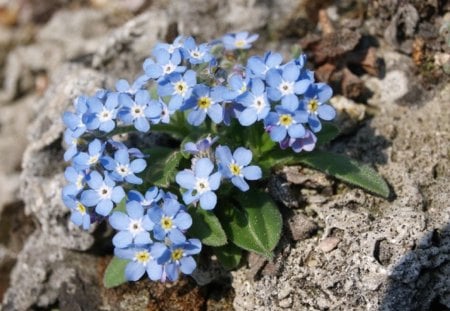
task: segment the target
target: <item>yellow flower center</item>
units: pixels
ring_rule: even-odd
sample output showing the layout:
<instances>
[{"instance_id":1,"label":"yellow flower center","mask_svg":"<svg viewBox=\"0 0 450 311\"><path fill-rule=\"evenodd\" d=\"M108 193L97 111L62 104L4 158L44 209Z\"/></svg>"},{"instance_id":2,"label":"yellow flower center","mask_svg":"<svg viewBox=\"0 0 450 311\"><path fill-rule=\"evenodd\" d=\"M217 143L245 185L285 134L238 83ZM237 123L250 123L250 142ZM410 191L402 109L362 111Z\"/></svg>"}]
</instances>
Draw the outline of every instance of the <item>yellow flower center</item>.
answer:
<instances>
[{"instance_id":1,"label":"yellow flower center","mask_svg":"<svg viewBox=\"0 0 450 311\"><path fill-rule=\"evenodd\" d=\"M88 159L88 164L91 165L95 164L97 163L99 159L99 155L98 154L96 155L90 156L89 161Z\"/></svg>"},{"instance_id":2,"label":"yellow flower center","mask_svg":"<svg viewBox=\"0 0 450 311\"><path fill-rule=\"evenodd\" d=\"M79 202L78 201L76 208L76 209L80 214L85 215L86 213L86 207L82 204Z\"/></svg>"},{"instance_id":3,"label":"yellow flower center","mask_svg":"<svg viewBox=\"0 0 450 311\"><path fill-rule=\"evenodd\" d=\"M168 230L172 228L173 224L172 219L166 216L161 218L161 226L164 230Z\"/></svg>"},{"instance_id":4,"label":"yellow flower center","mask_svg":"<svg viewBox=\"0 0 450 311\"><path fill-rule=\"evenodd\" d=\"M235 163L231 163L229 166L229 168L232 174L238 176L241 174L241 167Z\"/></svg>"},{"instance_id":5,"label":"yellow flower center","mask_svg":"<svg viewBox=\"0 0 450 311\"><path fill-rule=\"evenodd\" d=\"M142 250L144 251L140 251L135 254L135 260L139 262L140 263L145 264L149 261L150 257L150 255L148 251Z\"/></svg>"},{"instance_id":6,"label":"yellow flower center","mask_svg":"<svg viewBox=\"0 0 450 311\"><path fill-rule=\"evenodd\" d=\"M319 106L319 102L317 100L313 99L308 102L308 109L309 111L314 113L315 112L316 112Z\"/></svg>"},{"instance_id":7,"label":"yellow flower center","mask_svg":"<svg viewBox=\"0 0 450 311\"><path fill-rule=\"evenodd\" d=\"M290 126L293 122L292 116L288 114L283 114L279 116L279 124L286 127Z\"/></svg>"},{"instance_id":8,"label":"yellow flower center","mask_svg":"<svg viewBox=\"0 0 450 311\"><path fill-rule=\"evenodd\" d=\"M175 93L180 95L184 96L187 90L187 84L183 81L179 81L175 83L174 86Z\"/></svg>"},{"instance_id":9,"label":"yellow flower center","mask_svg":"<svg viewBox=\"0 0 450 311\"><path fill-rule=\"evenodd\" d=\"M180 260L183 256L183 250L180 248L178 248L173 251L171 255L171 259L174 261L176 261Z\"/></svg>"},{"instance_id":10,"label":"yellow flower center","mask_svg":"<svg viewBox=\"0 0 450 311\"><path fill-rule=\"evenodd\" d=\"M208 97L203 96L205 97L201 97L198 99L197 106L201 109L206 109L210 107L211 105L211 99Z\"/></svg>"},{"instance_id":11,"label":"yellow flower center","mask_svg":"<svg viewBox=\"0 0 450 311\"><path fill-rule=\"evenodd\" d=\"M235 46L238 48L242 48L244 47L246 43L245 40L241 40L243 39L235 41Z\"/></svg>"}]
</instances>

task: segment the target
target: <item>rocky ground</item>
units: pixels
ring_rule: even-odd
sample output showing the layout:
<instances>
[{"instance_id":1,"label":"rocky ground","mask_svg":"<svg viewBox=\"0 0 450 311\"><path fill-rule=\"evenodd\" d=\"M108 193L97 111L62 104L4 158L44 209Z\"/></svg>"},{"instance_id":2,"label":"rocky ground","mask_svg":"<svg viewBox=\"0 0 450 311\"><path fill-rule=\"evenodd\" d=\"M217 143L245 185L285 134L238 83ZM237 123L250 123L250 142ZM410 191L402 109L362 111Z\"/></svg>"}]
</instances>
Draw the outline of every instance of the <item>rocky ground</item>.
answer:
<instances>
[{"instance_id":1,"label":"rocky ground","mask_svg":"<svg viewBox=\"0 0 450 311\"><path fill-rule=\"evenodd\" d=\"M444 1L407 1L387 0L322 2L304 0L246 1L144 1L74 1L50 0L39 6L28 0L12 2L0 1L0 78L3 84L0 93L0 299L2 310L369 310L450 310L450 129L450 53L450 5ZM256 47L259 51L270 49L288 53L293 45L299 45L307 52L318 77L332 85L337 94L331 102L340 112L338 122L343 134L326 148L374 166L390 184L393 193L389 201L381 199L304 167L285 167L270 179L269 190L279 204L284 216L284 234L272 263L252 255L238 271L223 271L213 260L203 264L192 278L186 278L174 284L159 284L143 281L109 290L104 289L101 282L103 271L110 257L110 246L102 242L109 231L103 225L90 232L82 232L68 222L68 211L62 204L59 193L63 184L62 137L63 126L59 117L77 95L92 94L98 87L111 87L117 78L135 78L143 60L157 41L173 39L177 34L193 35L202 40L209 40L227 32L240 30L256 32L262 36Z\"/></svg>"}]
</instances>

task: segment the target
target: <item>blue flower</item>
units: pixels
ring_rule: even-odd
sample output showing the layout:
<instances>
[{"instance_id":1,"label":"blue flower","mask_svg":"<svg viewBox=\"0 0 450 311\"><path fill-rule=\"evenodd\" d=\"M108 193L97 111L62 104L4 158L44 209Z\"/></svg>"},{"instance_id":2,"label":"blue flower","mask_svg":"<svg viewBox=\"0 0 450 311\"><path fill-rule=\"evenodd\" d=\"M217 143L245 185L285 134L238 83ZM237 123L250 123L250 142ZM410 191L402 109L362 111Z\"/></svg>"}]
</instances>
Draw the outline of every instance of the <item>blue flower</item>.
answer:
<instances>
[{"instance_id":1,"label":"blue flower","mask_svg":"<svg viewBox=\"0 0 450 311\"><path fill-rule=\"evenodd\" d=\"M220 184L221 174L217 172L211 175L214 168L213 164L209 158L202 158L195 161L194 170L190 170L186 169L176 174L176 182L183 188L187 190L183 195L183 199L186 204L189 204L193 202L200 201L200 207L206 210L210 210L214 208L217 202L217 196L213 191L217 190Z\"/></svg>"},{"instance_id":2,"label":"blue flower","mask_svg":"<svg viewBox=\"0 0 450 311\"><path fill-rule=\"evenodd\" d=\"M110 213L113 208L113 202L117 204L124 198L125 194L123 188L119 186L115 186L115 182L106 175L103 179L100 173L96 171L92 171L86 178L90 189L86 190L81 193L81 198L80 200L83 205L90 207L95 206L95 210L99 215L106 216Z\"/></svg>"},{"instance_id":3,"label":"blue flower","mask_svg":"<svg viewBox=\"0 0 450 311\"><path fill-rule=\"evenodd\" d=\"M250 150L242 147L237 148L232 155L229 147L225 146L219 146L216 150L216 159L218 159L219 165L219 169L223 177L231 179L231 182L242 191L247 191L249 187L245 180L256 180L262 178L262 173L261 169L257 166L251 165L250 167L249 164L252 158L252 154Z\"/></svg>"},{"instance_id":4,"label":"blue flower","mask_svg":"<svg viewBox=\"0 0 450 311\"><path fill-rule=\"evenodd\" d=\"M139 191L133 190L129 191L128 195L128 199L131 201L135 201L139 202L142 206L146 208L151 206L152 204L157 203L162 199L163 195L163 191L154 186L154 187L149 188L143 196Z\"/></svg>"},{"instance_id":5,"label":"blue flower","mask_svg":"<svg viewBox=\"0 0 450 311\"><path fill-rule=\"evenodd\" d=\"M75 168L79 170L86 169L94 166L98 163L100 159L103 154L104 148L104 143L98 139L94 139L93 141L89 143L87 152L81 152L76 155L73 159L73 163Z\"/></svg>"},{"instance_id":6,"label":"blue flower","mask_svg":"<svg viewBox=\"0 0 450 311\"><path fill-rule=\"evenodd\" d=\"M187 142L184 146L184 151L191 154L195 156L204 157L208 155L211 147L218 139L218 137L211 138L211 136L208 136L208 137L201 139L195 143L191 142Z\"/></svg>"},{"instance_id":7,"label":"blue flower","mask_svg":"<svg viewBox=\"0 0 450 311\"><path fill-rule=\"evenodd\" d=\"M85 230L89 230L91 223L91 218L89 209L85 206L78 200L76 199L72 196L63 196L63 201L67 207L71 209L71 215L70 219L75 225L80 226Z\"/></svg>"},{"instance_id":8,"label":"blue flower","mask_svg":"<svg viewBox=\"0 0 450 311\"><path fill-rule=\"evenodd\" d=\"M64 175L67 181L70 183L63 188L63 194L76 196L83 189L85 185L85 175L84 171L80 171L71 166L70 166L66 168Z\"/></svg>"},{"instance_id":9,"label":"blue flower","mask_svg":"<svg viewBox=\"0 0 450 311\"><path fill-rule=\"evenodd\" d=\"M149 232L154 228L154 225L144 212L144 209L140 203L136 201L129 201L126 205L126 213L118 211L113 212L109 218L109 222L113 228L119 231L113 238L113 246L120 248L125 248L133 244L141 246L152 243Z\"/></svg>"},{"instance_id":10,"label":"blue flower","mask_svg":"<svg viewBox=\"0 0 450 311\"><path fill-rule=\"evenodd\" d=\"M105 102L97 97L90 97L87 102L88 106L88 112L86 115L86 125L89 130L94 130L98 129L104 132L110 132L114 129L116 124L115 121L117 113L118 101L118 93L108 93Z\"/></svg>"},{"instance_id":11,"label":"blue flower","mask_svg":"<svg viewBox=\"0 0 450 311\"><path fill-rule=\"evenodd\" d=\"M66 150L64 154L64 160L66 161L70 161L78 152L78 146L79 138L75 138L74 136L74 132L70 129L66 129L64 132L64 141L66 145Z\"/></svg>"},{"instance_id":12,"label":"blue flower","mask_svg":"<svg viewBox=\"0 0 450 311\"><path fill-rule=\"evenodd\" d=\"M317 141L317 137L314 134L314 133L307 129L304 137L300 138L293 139L293 138L290 139L288 144L292 149L294 152L298 153L304 150L305 151L312 151L315 147Z\"/></svg>"},{"instance_id":13,"label":"blue flower","mask_svg":"<svg viewBox=\"0 0 450 311\"><path fill-rule=\"evenodd\" d=\"M167 259L164 268L164 273L170 281L174 281L178 279L180 270L184 274L188 275L192 273L195 269L197 265L195 261L192 256L197 254L201 252L202 246L200 240L196 239L190 239L182 243L177 244L175 243L170 245L170 248L161 256L161 260Z\"/></svg>"},{"instance_id":14,"label":"blue flower","mask_svg":"<svg viewBox=\"0 0 450 311\"><path fill-rule=\"evenodd\" d=\"M158 49L153 51L153 55L156 59L156 63L153 59L149 58L144 61L143 68L148 78L153 79L158 79L162 77L170 74L174 72L184 72L187 68L183 66L180 66L182 59L180 51L176 49L173 53L169 53L166 49Z\"/></svg>"},{"instance_id":15,"label":"blue flower","mask_svg":"<svg viewBox=\"0 0 450 311\"><path fill-rule=\"evenodd\" d=\"M270 132L270 136L273 141L278 142L282 141L288 136L292 138L302 138L305 134L305 127L301 124L307 122L307 116L305 112L299 111L293 111L281 106L275 107L276 112L270 112L264 121L266 129Z\"/></svg>"},{"instance_id":16,"label":"blue flower","mask_svg":"<svg viewBox=\"0 0 450 311\"><path fill-rule=\"evenodd\" d=\"M145 160L141 159L135 159L130 162L130 159L128 149L118 149L114 155L114 159L108 156L102 157L101 162L104 167L111 172L109 175L113 180L118 181L125 181L132 184L142 184L142 179L134 174L142 172L146 168L146 164Z\"/></svg>"},{"instance_id":17,"label":"blue flower","mask_svg":"<svg viewBox=\"0 0 450 311\"><path fill-rule=\"evenodd\" d=\"M251 78L259 78L263 80L266 78L266 74L271 68L278 69L283 60L281 54L277 53L269 52L265 53L264 57L257 56L253 56L248 59L247 64L248 76Z\"/></svg>"},{"instance_id":18,"label":"blue flower","mask_svg":"<svg viewBox=\"0 0 450 311\"><path fill-rule=\"evenodd\" d=\"M218 103L222 100L220 92L215 89L211 89L203 84L199 84L194 87L193 92L193 96L187 100L186 104L180 109L185 110L193 108L193 110L189 112L187 121L192 125L196 126L200 125L205 119L207 114L211 119L212 121L217 124L223 121L223 113L222 106Z\"/></svg>"},{"instance_id":19,"label":"blue flower","mask_svg":"<svg viewBox=\"0 0 450 311\"><path fill-rule=\"evenodd\" d=\"M282 105L289 110L294 110L298 108L299 102L297 95L303 94L311 83L309 79L298 80L300 73L300 68L294 63L292 62L287 64L281 69L272 69L267 72L266 81L269 86L267 93L270 100L275 101L281 100Z\"/></svg>"},{"instance_id":20,"label":"blue flower","mask_svg":"<svg viewBox=\"0 0 450 311\"><path fill-rule=\"evenodd\" d=\"M328 121L334 119L336 113L335 109L331 106L325 103L330 99L333 93L331 87L324 83L315 83L310 85L304 95L304 99L301 101L301 108L308 112L308 123L311 128L313 132L317 132L321 130L321 123L319 118Z\"/></svg>"},{"instance_id":21,"label":"blue flower","mask_svg":"<svg viewBox=\"0 0 450 311\"><path fill-rule=\"evenodd\" d=\"M168 106L171 111L178 110L182 105L186 99L190 97L192 93L192 89L196 84L196 72L192 70L188 70L182 75L178 73L171 74L164 80L159 83L158 88L158 95L162 97L167 96L171 96Z\"/></svg>"},{"instance_id":22,"label":"blue flower","mask_svg":"<svg viewBox=\"0 0 450 311\"><path fill-rule=\"evenodd\" d=\"M244 49L248 49L251 47L251 43L252 43L258 39L259 35L255 34L249 35L249 33L247 32L237 32L239 33L234 33L228 34L222 37L222 41L226 50Z\"/></svg>"},{"instance_id":23,"label":"blue flower","mask_svg":"<svg viewBox=\"0 0 450 311\"><path fill-rule=\"evenodd\" d=\"M167 51L170 54L174 53L175 51L179 51L183 46L183 40L186 38L182 36L177 36L173 42L172 44L164 43L159 43L155 46L154 51L155 51L159 49L163 49Z\"/></svg>"},{"instance_id":24,"label":"blue flower","mask_svg":"<svg viewBox=\"0 0 450 311\"><path fill-rule=\"evenodd\" d=\"M192 218L188 213L181 209L182 205L175 199L165 199L162 207L155 205L149 210L148 216L155 225L153 229L154 238L160 240L164 240L167 236L172 243L183 243L186 239L183 233L192 225Z\"/></svg>"},{"instance_id":25,"label":"blue flower","mask_svg":"<svg viewBox=\"0 0 450 311\"><path fill-rule=\"evenodd\" d=\"M83 118L86 113L88 109L87 102L87 96L78 96L74 101L75 113L71 112L64 112L63 117L63 121L67 128L71 130L71 135L75 138L79 137L86 132L87 128Z\"/></svg>"},{"instance_id":26,"label":"blue flower","mask_svg":"<svg viewBox=\"0 0 450 311\"><path fill-rule=\"evenodd\" d=\"M267 97L264 84L262 80L258 79L252 79L251 82L251 90L245 93L242 97L238 99L238 102L244 106L245 108L239 115L238 119L241 125L248 126L252 124L258 120L264 119L268 114L270 110L270 104Z\"/></svg>"},{"instance_id":27,"label":"blue flower","mask_svg":"<svg viewBox=\"0 0 450 311\"><path fill-rule=\"evenodd\" d=\"M160 115L161 111L161 107L157 101L150 100L149 92L145 90L140 90L134 95L134 100L127 94L123 93L119 95L119 101L122 107L119 112L119 116L122 121L126 124L133 124L136 129L142 132L147 132L150 128L150 124L148 119L156 118Z\"/></svg>"},{"instance_id":28,"label":"blue flower","mask_svg":"<svg viewBox=\"0 0 450 311\"><path fill-rule=\"evenodd\" d=\"M119 248L115 248L114 253L116 257L130 260L125 269L125 276L128 281L137 281L146 273L151 280L155 281L163 279L163 263L159 263L159 259L163 254L167 253L167 245L157 242L144 247L132 247L123 249Z\"/></svg>"},{"instance_id":29,"label":"blue flower","mask_svg":"<svg viewBox=\"0 0 450 311\"><path fill-rule=\"evenodd\" d=\"M184 41L183 50L183 54L186 59L192 64L200 64L210 62L213 58L213 57L210 51L210 47L206 43L204 44L196 45L194 38L190 37Z\"/></svg>"},{"instance_id":30,"label":"blue flower","mask_svg":"<svg viewBox=\"0 0 450 311\"><path fill-rule=\"evenodd\" d=\"M127 93L133 95L138 91L142 89L145 84L148 80L149 79L145 76L141 76L133 82L131 86L127 80L123 79L118 80L115 85L117 91L121 93Z\"/></svg>"}]
</instances>

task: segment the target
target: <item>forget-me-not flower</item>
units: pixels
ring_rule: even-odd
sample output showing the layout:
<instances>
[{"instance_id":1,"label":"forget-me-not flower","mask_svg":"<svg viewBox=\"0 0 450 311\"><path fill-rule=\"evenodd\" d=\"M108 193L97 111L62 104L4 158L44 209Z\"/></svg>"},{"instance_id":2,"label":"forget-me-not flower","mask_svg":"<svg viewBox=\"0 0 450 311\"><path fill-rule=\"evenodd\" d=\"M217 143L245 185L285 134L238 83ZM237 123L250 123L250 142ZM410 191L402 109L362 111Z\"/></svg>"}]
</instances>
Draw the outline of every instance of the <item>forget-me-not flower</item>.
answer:
<instances>
[{"instance_id":1,"label":"forget-me-not flower","mask_svg":"<svg viewBox=\"0 0 450 311\"><path fill-rule=\"evenodd\" d=\"M315 83L310 85L306 92L305 92L303 100L301 102L301 108L308 112L308 123L313 132L317 132L321 130L322 126L320 120L321 119L328 121L334 119L336 112L334 108L331 105L325 104L331 97L333 93L331 87L324 83Z\"/></svg>"},{"instance_id":2,"label":"forget-me-not flower","mask_svg":"<svg viewBox=\"0 0 450 311\"><path fill-rule=\"evenodd\" d=\"M178 110L182 105L186 99L190 97L192 93L192 89L196 84L196 72L192 70L188 70L182 75L178 73L174 73L170 75L165 79L158 84L158 95L162 97L167 96L171 96L170 100L168 104L169 109L173 111Z\"/></svg>"},{"instance_id":3,"label":"forget-me-not flower","mask_svg":"<svg viewBox=\"0 0 450 311\"><path fill-rule=\"evenodd\" d=\"M222 41L225 49L228 50L243 49L247 49L251 48L251 43L252 43L258 39L259 35L257 34L253 34L251 35L247 32L237 32L239 33L234 33L228 34L222 37Z\"/></svg>"},{"instance_id":4,"label":"forget-me-not flower","mask_svg":"<svg viewBox=\"0 0 450 311\"><path fill-rule=\"evenodd\" d=\"M152 242L149 231L153 230L154 224L145 213L144 209L140 203L136 201L129 201L126 205L126 213L118 211L113 212L109 218L109 222L113 228L119 231L115 235L112 240L115 247L124 248L128 247L132 244L140 246L153 243Z\"/></svg>"},{"instance_id":5,"label":"forget-me-not flower","mask_svg":"<svg viewBox=\"0 0 450 311\"><path fill-rule=\"evenodd\" d=\"M94 139L93 141L89 143L87 152L81 152L76 155L73 160L74 167L78 170L87 169L96 165L99 161L103 153L105 145L103 142L98 139Z\"/></svg>"},{"instance_id":6,"label":"forget-me-not flower","mask_svg":"<svg viewBox=\"0 0 450 311\"><path fill-rule=\"evenodd\" d=\"M103 179L100 173L96 171L92 171L87 177L87 183L91 189L86 190L81 193L81 198L80 200L82 204L88 207L95 206L95 210L99 215L106 216L110 213L113 208L114 204L112 203L118 203L124 198L125 194L124 189L120 186L116 186L115 182L106 175Z\"/></svg>"},{"instance_id":7,"label":"forget-me-not flower","mask_svg":"<svg viewBox=\"0 0 450 311\"><path fill-rule=\"evenodd\" d=\"M190 215L181 208L181 204L176 199L165 199L162 206L153 205L148 212L148 216L155 225L153 229L154 239L163 240L167 237L173 243L182 243L186 239L183 233L192 225L192 219Z\"/></svg>"},{"instance_id":8,"label":"forget-me-not flower","mask_svg":"<svg viewBox=\"0 0 450 311\"><path fill-rule=\"evenodd\" d=\"M150 96L147 90L140 90L134 95L134 100L127 94L123 93L119 95L119 101L122 107L119 113L120 119L126 124L133 124L137 130L143 132L147 132L150 128L150 124L149 119L156 118L160 115L161 111L161 107L158 102L150 100Z\"/></svg>"},{"instance_id":9,"label":"forget-me-not flower","mask_svg":"<svg viewBox=\"0 0 450 311\"><path fill-rule=\"evenodd\" d=\"M176 174L176 182L183 188L187 190L187 191L183 193L183 199L186 204L189 204L193 202L200 201L200 207L206 210L210 210L214 208L217 202L217 196L213 191L217 190L220 184L221 176L220 172L213 173L214 165L209 158L201 158L196 161L193 170L186 169Z\"/></svg>"},{"instance_id":10,"label":"forget-me-not flower","mask_svg":"<svg viewBox=\"0 0 450 311\"><path fill-rule=\"evenodd\" d=\"M270 132L270 136L273 141L278 142L282 141L288 136L292 138L302 138L305 134L305 129L302 123L307 123L307 115L302 111L289 110L284 107L280 106L275 107L276 112L270 112L264 121L266 129Z\"/></svg>"},{"instance_id":11,"label":"forget-me-not flower","mask_svg":"<svg viewBox=\"0 0 450 311\"><path fill-rule=\"evenodd\" d=\"M262 178L262 170L257 166L253 165L249 165L252 158L252 154L250 150L239 146L232 155L228 146L219 146L216 150L216 157L219 162L219 168L222 175L225 178L231 179L231 182L242 191L246 191L250 188L245 180L256 180Z\"/></svg>"},{"instance_id":12,"label":"forget-me-not flower","mask_svg":"<svg viewBox=\"0 0 450 311\"><path fill-rule=\"evenodd\" d=\"M200 240L196 239L190 239L181 243L175 243L170 245L170 246L160 258L167 261L164 266L164 273L170 281L174 281L178 279L180 270L184 274L188 275L192 273L195 269L197 265L195 261L192 256L197 254L201 252L202 246Z\"/></svg>"},{"instance_id":13,"label":"forget-me-not flower","mask_svg":"<svg viewBox=\"0 0 450 311\"><path fill-rule=\"evenodd\" d=\"M187 110L192 108L188 115L187 119L189 123L195 126L199 126L205 119L207 115L210 117L213 122L217 124L223 121L223 112L222 107L219 103L223 100L219 91L215 89L211 89L207 86L203 84L199 84L194 87L193 91L193 95L188 99L186 103L182 108L182 110Z\"/></svg>"},{"instance_id":14,"label":"forget-me-not flower","mask_svg":"<svg viewBox=\"0 0 450 311\"><path fill-rule=\"evenodd\" d=\"M252 124L258 120L263 120L268 114L270 110L270 104L267 97L264 84L262 80L258 79L252 79L251 84L250 91L245 93L242 97L237 100L237 101L244 106L244 110L240 113L238 119L241 125L248 126Z\"/></svg>"},{"instance_id":15,"label":"forget-me-not flower","mask_svg":"<svg viewBox=\"0 0 450 311\"><path fill-rule=\"evenodd\" d=\"M102 165L110 172L109 176L116 181L125 181L132 184L142 184L142 179L134 174L141 173L146 167L146 161L140 158L130 161L130 156L127 148L123 149L120 149L116 151L113 158L109 156L102 157L101 160Z\"/></svg>"}]
</instances>

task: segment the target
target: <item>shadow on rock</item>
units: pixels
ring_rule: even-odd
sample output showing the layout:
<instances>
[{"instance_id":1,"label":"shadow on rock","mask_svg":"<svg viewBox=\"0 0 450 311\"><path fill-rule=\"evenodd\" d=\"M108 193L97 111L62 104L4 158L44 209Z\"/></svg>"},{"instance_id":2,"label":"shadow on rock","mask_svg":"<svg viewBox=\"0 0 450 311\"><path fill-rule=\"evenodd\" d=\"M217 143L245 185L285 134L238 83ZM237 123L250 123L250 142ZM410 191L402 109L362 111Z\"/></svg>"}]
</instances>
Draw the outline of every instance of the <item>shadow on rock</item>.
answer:
<instances>
[{"instance_id":1,"label":"shadow on rock","mask_svg":"<svg viewBox=\"0 0 450 311\"><path fill-rule=\"evenodd\" d=\"M383 311L424 310L435 311L450 310L450 224L442 228L433 230L429 232L415 245L413 250L409 252L392 268L389 279L389 283L379 310ZM385 240L379 242L375 250L375 257L379 263L385 266L390 264L390 250L396 246Z\"/></svg>"}]
</instances>

